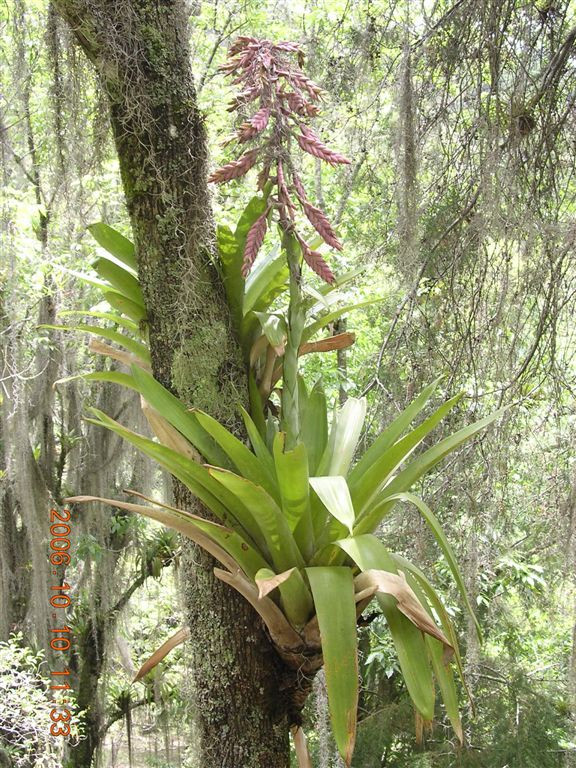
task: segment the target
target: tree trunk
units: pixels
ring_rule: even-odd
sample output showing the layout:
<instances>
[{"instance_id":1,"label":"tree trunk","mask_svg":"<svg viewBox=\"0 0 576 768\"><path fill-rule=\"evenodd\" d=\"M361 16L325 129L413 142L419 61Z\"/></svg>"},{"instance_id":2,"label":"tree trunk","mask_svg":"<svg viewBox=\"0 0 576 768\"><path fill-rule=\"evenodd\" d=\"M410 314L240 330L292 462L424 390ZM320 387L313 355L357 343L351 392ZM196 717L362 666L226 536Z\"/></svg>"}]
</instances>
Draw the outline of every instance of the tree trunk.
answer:
<instances>
[{"instance_id":1,"label":"tree trunk","mask_svg":"<svg viewBox=\"0 0 576 768\"><path fill-rule=\"evenodd\" d=\"M161 2L149 0L57 0L56 5L96 68L109 99L114 136L139 262L139 273L148 313L148 322L154 376L191 405L200 407L231 427L237 422L237 404L246 400L246 379L239 347L230 330L229 312L211 257L213 233L205 170L206 146L202 118L197 108L190 63L184 0ZM204 768L287 768L289 764L287 697L282 694L284 670L253 610L230 588L214 579L211 558L189 548L183 571L184 597L192 634L188 649L195 704L195 765ZM176 488L177 502L191 501Z\"/></svg>"}]
</instances>

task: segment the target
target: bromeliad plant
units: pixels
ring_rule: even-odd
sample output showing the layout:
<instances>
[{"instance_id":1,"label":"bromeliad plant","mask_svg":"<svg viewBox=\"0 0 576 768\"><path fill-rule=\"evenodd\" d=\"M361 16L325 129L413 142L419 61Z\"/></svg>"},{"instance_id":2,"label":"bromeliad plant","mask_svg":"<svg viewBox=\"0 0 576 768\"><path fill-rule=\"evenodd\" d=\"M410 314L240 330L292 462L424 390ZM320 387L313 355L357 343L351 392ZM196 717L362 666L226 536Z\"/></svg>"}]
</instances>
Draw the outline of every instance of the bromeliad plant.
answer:
<instances>
[{"instance_id":1,"label":"bromeliad plant","mask_svg":"<svg viewBox=\"0 0 576 768\"><path fill-rule=\"evenodd\" d=\"M407 688L421 724L433 720L437 685L456 735L463 740L452 661L459 676L463 676L455 629L437 592L420 568L387 548L375 533L400 501L415 505L434 535L468 610L473 615L452 549L431 509L410 490L431 468L497 418L497 412L415 453L459 400L457 395L430 412L429 404L440 382L431 383L382 433L362 455L357 456L366 410L366 400L352 398L329 420L326 400L320 382L309 391L298 372L298 356L323 324L317 317L310 323L310 299L303 291L302 262L306 262L330 286L336 281L323 256L305 239L297 206L325 243L341 248L326 215L309 202L293 158L292 144L334 165L347 160L327 147L306 124L316 113L320 89L305 76L293 60L302 56L296 45L241 38L233 45L226 69L243 89L232 105L235 110L254 104L255 113L238 128L237 141L253 147L212 175L216 183L238 178L259 163L261 195L250 202L235 232L219 229L220 265L236 327L251 368L252 412L241 410L250 446L205 412L190 409L151 376L145 343L124 344L119 359L131 365L130 373L110 372L91 375L125 385L140 393L158 441L136 434L94 408L92 421L119 434L169 471L195 494L219 522L148 499L146 504L107 499L110 504L154 519L189 537L222 564L214 573L242 594L258 612L280 657L297 675L303 694L291 714L299 759L307 763L298 713L314 673L324 664L334 737L345 763L350 766L355 741L358 694L357 619L373 597L377 599L390 631ZM135 331L143 305L130 280L130 295L116 273L103 282L125 298L112 297L125 329ZM250 273L269 226L276 220L280 235L280 252ZM272 387L281 382L281 405L278 419L264 413ZM271 311L272 302L288 280L289 296L287 316ZM181 632L155 655L155 661L186 634ZM116 266L132 268L116 249ZM95 350L118 357L115 348ZM327 305L324 318L339 312ZM82 495L69 502L95 500Z\"/></svg>"}]
</instances>

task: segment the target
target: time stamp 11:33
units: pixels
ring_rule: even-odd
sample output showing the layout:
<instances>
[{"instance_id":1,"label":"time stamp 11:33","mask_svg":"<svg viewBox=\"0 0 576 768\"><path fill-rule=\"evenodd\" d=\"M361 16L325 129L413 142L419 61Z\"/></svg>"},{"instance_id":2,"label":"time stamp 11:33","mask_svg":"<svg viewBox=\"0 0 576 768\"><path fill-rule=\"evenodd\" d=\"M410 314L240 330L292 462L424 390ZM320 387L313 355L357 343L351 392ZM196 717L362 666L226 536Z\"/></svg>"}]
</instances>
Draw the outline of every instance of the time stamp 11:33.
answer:
<instances>
[{"instance_id":1,"label":"time stamp 11:33","mask_svg":"<svg viewBox=\"0 0 576 768\"><path fill-rule=\"evenodd\" d=\"M58 577L59 583L50 585L51 596L49 601L52 611L51 615L53 626L50 630L51 635L50 646L63 661L71 646L70 636L72 631L66 624L66 612L72 602L69 595L70 585L63 580L66 566L70 563L70 511L67 507L61 510L50 508L50 564L57 569L52 570L52 576ZM66 706L71 702L66 697L66 692L72 690L68 678L71 672L68 668L51 670L51 688L54 700L50 715L51 722L50 731L51 736L70 736L71 710Z\"/></svg>"}]
</instances>

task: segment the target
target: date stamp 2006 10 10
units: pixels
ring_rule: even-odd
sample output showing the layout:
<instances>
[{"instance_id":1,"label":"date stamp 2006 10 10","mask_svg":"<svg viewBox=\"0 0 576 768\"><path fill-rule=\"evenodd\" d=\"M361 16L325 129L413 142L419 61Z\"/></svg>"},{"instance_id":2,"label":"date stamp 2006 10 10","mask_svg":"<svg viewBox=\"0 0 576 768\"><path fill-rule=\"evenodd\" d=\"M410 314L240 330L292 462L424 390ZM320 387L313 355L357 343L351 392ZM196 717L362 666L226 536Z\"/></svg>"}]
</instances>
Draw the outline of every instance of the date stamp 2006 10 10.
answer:
<instances>
[{"instance_id":1,"label":"date stamp 2006 10 10","mask_svg":"<svg viewBox=\"0 0 576 768\"><path fill-rule=\"evenodd\" d=\"M58 576L70 562L70 511L67 507L60 511L52 507L50 511L50 531L51 535L49 560L52 565L61 567L52 571L53 576ZM53 706L50 713L51 722L50 735L66 737L70 735L71 710L66 706L70 703L65 693L71 689L68 679L71 670L66 669L52 670L53 682L49 688L55 692ZM49 631L53 636L49 644L53 651L59 651L64 655L70 650L71 644L70 637L71 631L64 620L58 622L58 613L65 616L65 612L72 602L69 595L70 585L64 581L51 586L50 604L54 612L51 615L57 626ZM62 696L56 695L56 692L63 692Z\"/></svg>"}]
</instances>

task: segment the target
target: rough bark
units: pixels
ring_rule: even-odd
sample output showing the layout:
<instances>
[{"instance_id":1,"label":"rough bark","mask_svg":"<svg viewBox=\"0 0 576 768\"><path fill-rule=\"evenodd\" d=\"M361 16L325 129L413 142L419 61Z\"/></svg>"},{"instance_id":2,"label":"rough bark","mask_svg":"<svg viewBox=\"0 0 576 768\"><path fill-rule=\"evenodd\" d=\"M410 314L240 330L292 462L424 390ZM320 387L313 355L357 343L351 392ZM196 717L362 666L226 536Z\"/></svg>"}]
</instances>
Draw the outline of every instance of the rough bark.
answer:
<instances>
[{"instance_id":1,"label":"rough bark","mask_svg":"<svg viewBox=\"0 0 576 768\"><path fill-rule=\"evenodd\" d=\"M154 376L189 403L205 409L230 426L235 423L237 402L245 399L245 378L239 348L231 333L228 309L211 258L212 225L205 173L205 143L203 123L196 101L190 64L184 1L156 2L149 0L56 0L57 7L96 68L109 99L113 129L139 262L139 272L147 308ZM215 581L210 558L190 548L183 573L184 594L192 635L188 648L196 708L196 765L206 768L286 768L289 764L287 699L284 671L252 609L227 586ZM181 488L176 488L177 500L190 503Z\"/></svg>"}]
</instances>

